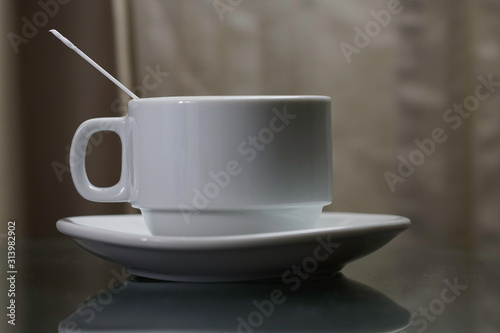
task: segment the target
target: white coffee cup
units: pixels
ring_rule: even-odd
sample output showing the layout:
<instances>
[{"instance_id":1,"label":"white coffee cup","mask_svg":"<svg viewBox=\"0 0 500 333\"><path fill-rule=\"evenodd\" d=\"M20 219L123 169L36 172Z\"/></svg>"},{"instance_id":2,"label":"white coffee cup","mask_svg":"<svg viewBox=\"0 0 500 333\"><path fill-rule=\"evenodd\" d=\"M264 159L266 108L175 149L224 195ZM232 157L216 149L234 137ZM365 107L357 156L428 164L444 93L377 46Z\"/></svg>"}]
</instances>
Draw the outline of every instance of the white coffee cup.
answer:
<instances>
[{"instance_id":1,"label":"white coffee cup","mask_svg":"<svg viewBox=\"0 0 500 333\"><path fill-rule=\"evenodd\" d=\"M88 200L102 202L130 202L132 206L141 210L146 224L152 234L174 236L205 236L247 234L312 228L316 225L323 207L332 202L331 98L323 96L207 96L203 97L173 97L147 98L129 101L129 114L124 117L90 119L84 122L76 132L71 146L70 159L73 181L79 193ZM122 166L120 181L112 187L96 187L89 182L85 167L85 151L92 134L100 131L113 131L120 137L122 145Z\"/></svg>"}]
</instances>

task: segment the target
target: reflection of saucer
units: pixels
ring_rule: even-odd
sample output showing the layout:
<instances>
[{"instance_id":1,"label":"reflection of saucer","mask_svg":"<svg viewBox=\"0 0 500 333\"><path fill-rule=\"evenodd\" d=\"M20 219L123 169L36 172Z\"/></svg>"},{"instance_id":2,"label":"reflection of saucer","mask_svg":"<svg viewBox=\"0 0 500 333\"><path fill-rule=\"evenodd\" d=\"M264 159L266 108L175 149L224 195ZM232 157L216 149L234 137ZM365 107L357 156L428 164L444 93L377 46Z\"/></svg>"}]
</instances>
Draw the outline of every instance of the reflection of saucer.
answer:
<instances>
[{"instance_id":1,"label":"reflection of saucer","mask_svg":"<svg viewBox=\"0 0 500 333\"><path fill-rule=\"evenodd\" d=\"M67 318L60 322L59 333L77 332L264 332L397 332L409 324L409 312L376 290L344 277L339 274L332 278L298 284L285 284L276 282L244 283L196 283L190 284L155 281L137 278L127 281L125 287L104 291L88 299Z\"/></svg>"},{"instance_id":2,"label":"reflection of saucer","mask_svg":"<svg viewBox=\"0 0 500 333\"><path fill-rule=\"evenodd\" d=\"M203 237L182 237L152 236L146 228L141 215L85 216L67 218L57 221L57 227L59 231L71 237L81 246L95 255L123 265L134 275L177 281L235 281L283 277L291 279L297 274L292 268L298 266L302 270L312 274L328 275L337 272L347 263L373 252L387 243L399 233L408 227L410 222L407 218L387 215L339 213L323 213L316 228L307 230L231 236Z\"/></svg>"}]
</instances>

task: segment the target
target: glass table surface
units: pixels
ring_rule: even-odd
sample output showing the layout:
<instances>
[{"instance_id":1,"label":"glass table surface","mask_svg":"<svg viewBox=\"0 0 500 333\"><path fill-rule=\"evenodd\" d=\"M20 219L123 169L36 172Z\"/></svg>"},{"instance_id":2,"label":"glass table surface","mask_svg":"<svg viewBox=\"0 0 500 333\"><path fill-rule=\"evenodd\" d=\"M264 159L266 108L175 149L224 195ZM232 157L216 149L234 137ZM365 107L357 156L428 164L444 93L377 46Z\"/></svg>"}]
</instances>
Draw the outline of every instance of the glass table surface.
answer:
<instances>
[{"instance_id":1,"label":"glass table surface","mask_svg":"<svg viewBox=\"0 0 500 333\"><path fill-rule=\"evenodd\" d=\"M152 280L128 275L123 267L99 258L85 251L68 238L32 240L20 239L17 245L17 271L15 283L15 325L8 324L9 316L4 316L1 332L288 332L500 332L500 254L490 250L456 248L439 244L430 244L420 241L407 230L380 250L349 264L337 275L328 277L310 276L292 285L285 285L278 279L274 280L228 283L183 283ZM4 305L8 305L7 292L12 285L7 282L2 288ZM2 281L8 281L9 276L2 268Z\"/></svg>"}]
</instances>

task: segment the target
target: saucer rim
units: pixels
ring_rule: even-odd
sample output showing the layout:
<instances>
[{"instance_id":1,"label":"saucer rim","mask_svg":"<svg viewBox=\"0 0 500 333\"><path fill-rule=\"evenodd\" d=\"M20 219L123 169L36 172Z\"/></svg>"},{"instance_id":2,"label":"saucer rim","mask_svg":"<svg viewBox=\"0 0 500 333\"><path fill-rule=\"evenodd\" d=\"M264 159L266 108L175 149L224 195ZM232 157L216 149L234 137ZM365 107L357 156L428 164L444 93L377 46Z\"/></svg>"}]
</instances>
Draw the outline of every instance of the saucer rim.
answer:
<instances>
[{"instance_id":1,"label":"saucer rim","mask_svg":"<svg viewBox=\"0 0 500 333\"><path fill-rule=\"evenodd\" d=\"M370 216L381 220L375 223L353 226L340 226L317 227L309 229L254 234L215 236L175 236L141 235L120 231L114 231L78 224L73 220L85 218L98 218L141 217L141 214L95 215L66 217L57 221L56 228L62 233L72 238L130 247L143 249L148 248L176 250L215 250L233 248L250 248L254 247L288 245L293 242L298 243L323 236L335 236L335 238L352 237L361 234L380 232L401 232L410 226L410 219L397 215L357 213L337 212L323 212L320 218L334 218L335 216L348 215L352 218L358 217L363 218Z\"/></svg>"}]
</instances>

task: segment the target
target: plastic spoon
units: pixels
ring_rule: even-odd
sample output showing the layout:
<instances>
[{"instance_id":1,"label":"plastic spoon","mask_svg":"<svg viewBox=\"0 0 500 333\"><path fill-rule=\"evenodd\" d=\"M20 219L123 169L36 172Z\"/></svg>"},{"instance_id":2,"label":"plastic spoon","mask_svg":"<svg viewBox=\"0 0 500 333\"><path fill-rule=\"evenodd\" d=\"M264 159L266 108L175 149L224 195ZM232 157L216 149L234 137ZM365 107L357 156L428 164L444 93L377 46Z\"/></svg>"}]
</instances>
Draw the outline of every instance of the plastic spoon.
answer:
<instances>
[{"instance_id":1,"label":"plastic spoon","mask_svg":"<svg viewBox=\"0 0 500 333\"><path fill-rule=\"evenodd\" d=\"M136 100L140 98L137 96L110 74L78 48L70 41L62 35L55 29L51 29L50 32L53 34L67 46L74 51L83 58L115 84L131 97Z\"/></svg>"}]
</instances>

